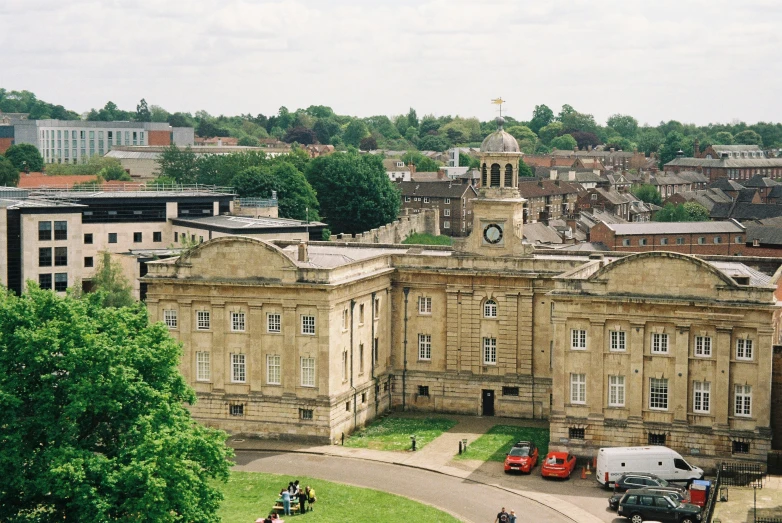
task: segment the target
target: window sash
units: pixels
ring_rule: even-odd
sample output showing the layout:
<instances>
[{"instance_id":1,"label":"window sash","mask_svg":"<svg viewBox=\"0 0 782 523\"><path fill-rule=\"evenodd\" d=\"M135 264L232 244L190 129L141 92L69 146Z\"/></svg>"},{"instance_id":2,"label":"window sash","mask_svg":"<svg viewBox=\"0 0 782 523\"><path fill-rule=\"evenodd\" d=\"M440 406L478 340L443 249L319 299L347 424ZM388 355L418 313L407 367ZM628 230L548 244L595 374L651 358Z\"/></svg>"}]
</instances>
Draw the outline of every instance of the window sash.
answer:
<instances>
[{"instance_id":1,"label":"window sash","mask_svg":"<svg viewBox=\"0 0 782 523\"><path fill-rule=\"evenodd\" d=\"M752 395L751 386L747 385L736 385L735 388L734 415L740 417L751 417L751 409Z\"/></svg>"},{"instance_id":2,"label":"window sash","mask_svg":"<svg viewBox=\"0 0 782 523\"><path fill-rule=\"evenodd\" d=\"M210 353L207 351L198 351L196 354L196 367L197 373L196 377L197 381L210 381Z\"/></svg>"},{"instance_id":3,"label":"window sash","mask_svg":"<svg viewBox=\"0 0 782 523\"><path fill-rule=\"evenodd\" d=\"M668 410L668 380L663 378L663 379L650 378L650 385L649 408L653 410Z\"/></svg>"},{"instance_id":4,"label":"window sash","mask_svg":"<svg viewBox=\"0 0 782 523\"><path fill-rule=\"evenodd\" d=\"M753 344L753 340L749 339L736 339L736 359L748 360L752 360Z\"/></svg>"},{"instance_id":5,"label":"window sash","mask_svg":"<svg viewBox=\"0 0 782 523\"><path fill-rule=\"evenodd\" d=\"M668 334L660 333L652 333L652 342L651 353L667 353L668 351L669 343Z\"/></svg>"},{"instance_id":6,"label":"window sash","mask_svg":"<svg viewBox=\"0 0 782 523\"><path fill-rule=\"evenodd\" d=\"M281 355L267 355L267 384L278 385L281 383Z\"/></svg>"},{"instance_id":7,"label":"window sash","mask_svg":"<svg viewBox=\"0 0 782 523\"><path fill-rule=\"evenodd\" d=\"M419 314L432 314L432 297L419 297Z\"/></svg>"},{"instance_id":8,"label":"window sash","mask_svg":"<svg viewBox=\"0 0 782 523\"><path fill-rule=\"evenodd\" d=\"M572 329L571 332L571 349L586 349L586 330Z\"/></svg>"},{"instance_id":9,"label":"window sash","mask_svg":"<svg viewBox=\"0 0 782 523\"><path fill-rule=\"evenodd\" d=\"M608 402L609 406L617 407L621 407L625 405L625 376L609 376L609 397Z\"/></svg>"},{"instance_id":10,"label":"window sash","mask_svg":"<svg viewBox=\"0 0 782 523\"><path fill-rule=\"evenodd\" d=\"M708 336L695 336L695 356L706 357L711 356L712 338Z\"/></svg>"},{"instance_id":11,"label":"window sash","mask_svg":"<svg viewBox=\"0 0 782 523\"><path fill-rule=\"evenodd\" d=\"M497 360L497 342L496 338L483 338L483 364L496 364Z\"/></svg>"},{"instance_id":12,"label":"window sash","mask_svg":"<svg viewBox=\"0 0 782 523\"><path fill-rule=\"evenodd\" d=\"M210 330L210 315L209 311L197 311L197 330Z\"/></svg>"},{"instance_id":13,"label":"window sash","mask_svg":"<svg viewBox=\"0 0 782 523\"><path fill-rule=\"evenodd\" d=\"M306 386L310 387L315 386L315 359L313 358L301 357L301 382L302 386Z\"/></svg>"},{"instance_id":14,"label":"window sash","mask_svg":"<svg viewBox=\"0 0 782 523\"><path fill-rule=\"evenodd\" d=\"M231 328L232 332L244 332L246 328L246 317L244 312L231 312Z\"/></svg>"},{"instance_id":15,"label":"window sash","mask_svg":"<svg viewBox=\"0 0 782 523\"><path fill-rule=\"evenodd\" d=\"M246 382L246 358L244 354L231 354L231 381L237 383L242 383Z\"/></svg>"},{"instance_id":16,"label":"window sash","mask_svg":"<svg viewBox=\"0 0 782 523\"><path fill-rule=\"evenodd\" d=\"M178 325L177 311L169 309L163 311L164 315L164 321L169 329L176 329Z\"/></svg>"},{"instance_id":17,"label":"window sash","mask_svg":"<svg viewBox=\"0 0 782 523\"><path fill-rule=\"evenodd\" d=\"M570 399L572 404L586 404L586 374L571 374L571 395Z\"/></svg>"},{"instance_id":18,"label":"window sash","mask_svg":"<svg viewBox=\"0 0 782 523\"><path fill-rule=\"evenodd\" d=\"M281 332L281 315L277 313L267 313L267 332L273 333L277 333Z\"/></svg>"},{"instance_id":19,"label":"window sash","mask_svg":"<svg viewBox=\"0 0 782 523\"><path fill-rule=\"evenodd\" d=\"M425 334L419 334L419 360L431 360L431 335Z\"/></svg>"},{"instance_id":20,"label":"window sash","mask_svg":"<svg viewBox=\"0 0 782 523\"><path fill-rule=\"evenodd\" d=\"M610 331L610 351L626 351L626 331Z\"/></svg>"},{"instance_id":21,"label":"window sash","mask_svg":"<svg viewBox=\"0 0 782 523\"><path fill-rule=\"evenodd\" d=\"M311 315L302 315L301 322L302 334L313 335L315 334L315 317Z\"/></svg>"},{"instance_id":22,"label":"window sash","mask_svg":"<svg viewBox=\"0 0 782 523\"><path fill-rule=\"evenodd\" d=\"M693 412L700 413L708 413L710 410L710 382L693 382Z\"/></svg>"},{"instance_id":23,"label":"window sash","mask_svg":"<svg viewBox=\"0 0 782 523\"><path fill-rule=\"evenodd\" d=\"M493 318L497 317L497 303L492 300L487 300L484 305L484 316L486 317Z\"/></svg>"}]
</instances>

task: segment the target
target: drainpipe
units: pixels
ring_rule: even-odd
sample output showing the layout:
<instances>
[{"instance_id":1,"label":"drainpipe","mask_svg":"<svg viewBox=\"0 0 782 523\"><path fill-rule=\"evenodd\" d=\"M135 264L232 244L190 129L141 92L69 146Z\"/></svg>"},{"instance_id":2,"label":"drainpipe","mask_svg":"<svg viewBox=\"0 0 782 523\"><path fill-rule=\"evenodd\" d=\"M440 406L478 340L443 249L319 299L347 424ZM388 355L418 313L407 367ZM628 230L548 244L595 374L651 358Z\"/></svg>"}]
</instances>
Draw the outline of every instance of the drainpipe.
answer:
<instances>
[{"instance_id":1,"label":"drainpipe","mask_svg":"<svg viewBox=\"0 0 782 523\"><path fill-rule=\"evenodd\" d=\"M353 429L355 430L357 423L357 415L356 408L357 404L356 397L356 390L354 386L354 369L353 365L354 357L354 320L353 322L354 314L355 300L351 299L350 306L350 385L353 397Z\"/></svg>"},{"instance_id":2,"label":"drainpipe","mask_svg":"<svg viewBox=\"0 0 782 523\"><path fill-rule=\"evenodd\" d=\"M406 377L408 360L407 359L408 329L408 297L410 289L409 287L404 287L403 290L405 298L404 303L404 322L403 359L402 390L402 410L406 411Z\"/></svg>"},{"instance_id":3,"label":"drainpipe","mask_svg":"<svg viewBox=\"0 0 782 523\"><path fill-rule=\"evenodd\" d=\"M379 408L379 385L375 373L375 362L376 352L380 347L376 346L375 335L375 317L376 313L375 308L375 303L376 292L372 292L371 295L371 376L374 387L375 413L377 415Z\"/></svg>"}]
</instances>

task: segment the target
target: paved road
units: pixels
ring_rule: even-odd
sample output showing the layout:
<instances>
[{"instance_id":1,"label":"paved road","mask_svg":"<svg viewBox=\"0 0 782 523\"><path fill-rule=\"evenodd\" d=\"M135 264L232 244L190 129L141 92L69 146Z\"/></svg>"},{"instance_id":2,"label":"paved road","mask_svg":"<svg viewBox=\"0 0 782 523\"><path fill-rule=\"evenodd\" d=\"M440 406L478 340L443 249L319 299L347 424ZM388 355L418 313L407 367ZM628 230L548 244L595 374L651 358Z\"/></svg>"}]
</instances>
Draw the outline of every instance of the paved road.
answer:
<instances>
[{"instance_id":1,"label":"paved road","mask_svg":"<svg viewBox=\"0 0 782 523\"><path fill-rule=\"evenodd\" d=\"M465 521L476 523L491 523L502 505L514 509L524 523L547 523L572 522L572 520L549 508L506 490L428 471L382 463L330 456L253 451L236 451L236 470L288 474L292 476L307 476L364 487L372 488L400 495L434 506L448 512Z\"/></svg>"}]
</instances>

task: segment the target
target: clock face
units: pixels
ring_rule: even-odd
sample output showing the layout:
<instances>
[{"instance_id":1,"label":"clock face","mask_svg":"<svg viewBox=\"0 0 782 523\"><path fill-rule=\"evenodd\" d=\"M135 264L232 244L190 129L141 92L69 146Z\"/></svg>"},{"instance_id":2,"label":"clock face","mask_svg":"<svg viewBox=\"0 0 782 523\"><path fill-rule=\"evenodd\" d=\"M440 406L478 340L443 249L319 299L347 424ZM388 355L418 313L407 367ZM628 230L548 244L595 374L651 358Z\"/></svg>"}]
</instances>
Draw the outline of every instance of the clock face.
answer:
<instances>
[{"instance_id":1,"label":"clock face","mask_svg":"<svg viewBox=\"0 0 782 523\"><path fill-rule=\"evenodd\" d=\"M486 242L490 244L497 244L501 242L503 237L503 230L501 225L494 223L492 223L485 226L483 232L483 237Z\"/></svg>"}]
</instances>

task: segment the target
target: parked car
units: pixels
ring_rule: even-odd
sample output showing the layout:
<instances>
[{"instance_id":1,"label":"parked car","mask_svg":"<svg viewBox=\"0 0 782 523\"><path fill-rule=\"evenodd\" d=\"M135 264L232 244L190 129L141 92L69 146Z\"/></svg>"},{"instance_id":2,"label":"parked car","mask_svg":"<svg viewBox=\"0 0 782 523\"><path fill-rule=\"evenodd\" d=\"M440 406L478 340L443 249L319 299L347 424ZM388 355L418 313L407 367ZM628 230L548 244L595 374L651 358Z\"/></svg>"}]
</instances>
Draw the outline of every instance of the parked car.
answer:
<instances>
[{"instance_id":1,"label":"parked car","mask_svg":"<svg viewBox=\"0 0 782 523\"><path fill-rule=\"evenodd\" d=\"M681 487L646 487L638 490L641 490L658 493L668 494L672 500L680 502L690 502L689 496L687 492L682 492ZM610 510L617 510L620 500L624 497L625 491L620 492L616 492L609 498L608 502Z\"/></svg>"},{"instance_id":2,"label":"parked car","mask_svg":"<svg viewBox=\"0 0 782 523\"><path fill-rule=\"evenodd\" d=\"M654 474L641 472L628 472L620 475L614 484L614 492L619 493L631 489L650 487L667 487L675 489L683 494L687 491L683 486L675 485L664 479Z\"/></svg>"},{"instance_id":3,"label":"parked car","mask_svg":"<svg viewBox=\"0 0 782 523\"><path fill-rule=\"evenodd\" d=\"M548 477L569 478L575 468L576 462L576 457L566 452L549 452L546 456L541 467L541 473L543 477Z\"/></svg>"},{"instance_id":4,"label":"parked car","mask_svg":"<svg viewBox=\"0 0 782 523\"><path fill-rule=\"evenodd\" d=\"M669 494L652 492L644 489L631 489L624 494L619 504L618 515L628 518L633 523L641 523L648 520L661 522L680 523L698 523L701 519L701 509L696 505L674 501Z\"/></svg>"},{"instance_id":5,"label":"parked car","mask_svg":"<svg viewBox=\"0 0 782 523\"><path fill-rule=\"evenodd\" d=\"M518 471L526 473L530 473L533 467L537 465L539 452L535 444L529 441L519 441L512 447L506 457L504 464L504 472Z\"/></svg>"},{"instance_id":6,"label":"parked car","mask_svg":"<svg viewBox=\"0 0 782 523\"><path fill-rule=\"evenodd\" d=\"M597 457L595 479L606 487L610 487L621 474L628 472L641 472L654 474L658 477L671 481L684 481L688 482L694 479L703 479L703 469L690 464L677 452L664 446L644 446L642 447L612 447L599 449Z\"/></svg>"}]
</instances>

